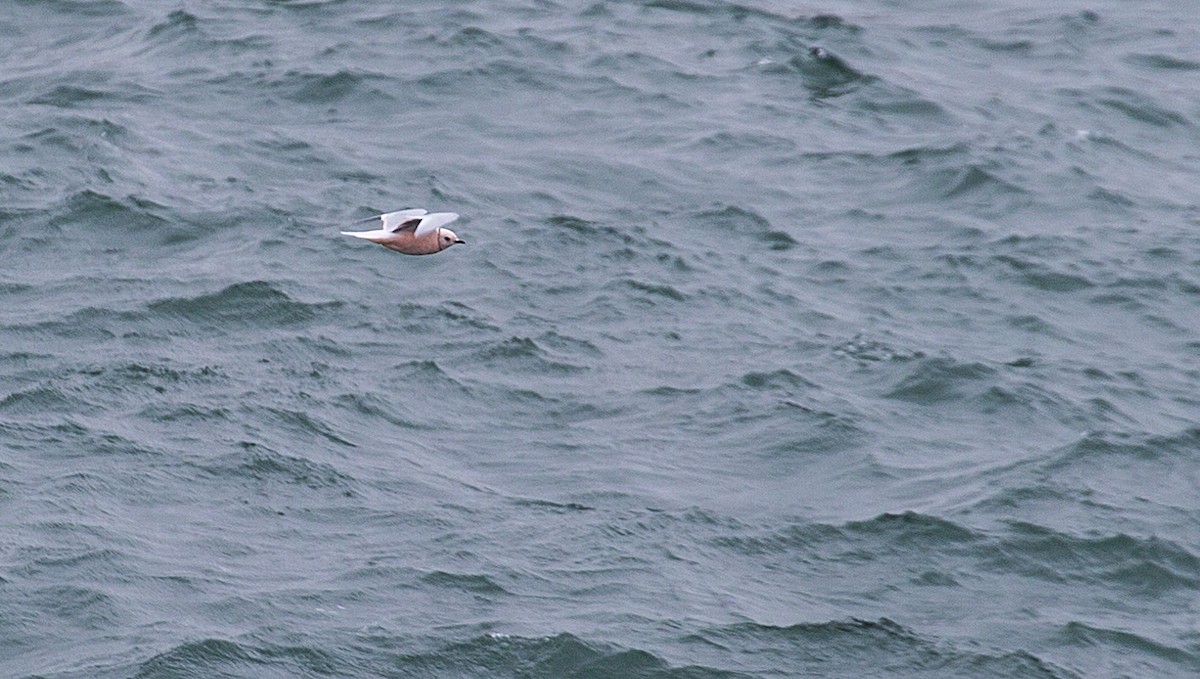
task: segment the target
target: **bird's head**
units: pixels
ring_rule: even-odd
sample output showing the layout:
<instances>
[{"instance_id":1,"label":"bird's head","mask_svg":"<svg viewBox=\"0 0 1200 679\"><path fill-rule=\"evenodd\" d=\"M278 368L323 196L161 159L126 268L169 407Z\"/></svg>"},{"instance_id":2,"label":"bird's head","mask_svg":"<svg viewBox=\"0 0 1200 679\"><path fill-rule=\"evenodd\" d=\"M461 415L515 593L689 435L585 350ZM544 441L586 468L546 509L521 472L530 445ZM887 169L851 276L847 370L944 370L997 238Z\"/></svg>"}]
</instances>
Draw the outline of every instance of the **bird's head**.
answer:
<instances>
[{"instance_id":1,"label":"bird's head","mask_svg":"<svg viewBox=\"0 0 1200 679\"><path fill-rule=\"evenodd\" d=\"M462 244L466 242L460 239L459 239L455 233L449 229L443 228L438 228L438 237L439 249L443 250L455 244Z\"/></svg>"}]
</instances>

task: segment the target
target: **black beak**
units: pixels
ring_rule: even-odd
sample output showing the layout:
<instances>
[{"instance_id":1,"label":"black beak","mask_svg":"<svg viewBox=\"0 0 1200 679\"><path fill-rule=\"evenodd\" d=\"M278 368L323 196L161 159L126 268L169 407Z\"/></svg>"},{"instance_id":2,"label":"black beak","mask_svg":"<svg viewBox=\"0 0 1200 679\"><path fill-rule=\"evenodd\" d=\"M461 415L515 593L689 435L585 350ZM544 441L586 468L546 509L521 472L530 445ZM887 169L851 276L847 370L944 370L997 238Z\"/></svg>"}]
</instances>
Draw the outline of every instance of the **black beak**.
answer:
<instances>
[{"instance_id":1,"label":"black beak","mask_svg":"<svg viewBox=\"0 0 1200 679\"><path fill-rule=\"evenodd\" d=\"M456 239L455 242L457 244L465 244L465 241L464 241L460 239Z\"/></svg>"}]
</instances>

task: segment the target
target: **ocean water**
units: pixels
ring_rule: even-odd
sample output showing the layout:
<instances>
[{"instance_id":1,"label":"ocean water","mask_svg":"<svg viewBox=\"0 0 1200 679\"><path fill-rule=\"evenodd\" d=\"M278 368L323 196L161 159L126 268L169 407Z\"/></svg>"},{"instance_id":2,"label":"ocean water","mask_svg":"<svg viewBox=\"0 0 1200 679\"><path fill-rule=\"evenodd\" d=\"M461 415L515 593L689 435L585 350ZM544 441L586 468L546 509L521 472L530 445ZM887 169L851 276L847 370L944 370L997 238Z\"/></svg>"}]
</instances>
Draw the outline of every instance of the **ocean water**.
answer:
<instances>
[{"instance_id":1,"label":"ocean water","mask_svg":"<svg viewBox=\"0 0 1200 679\"><path fill-rule=\"evenodd\" d=\"M0 29L0 677L30 679L216 677L1092 678L1200 676L1200 18L1190 3L708 0L387 2L383 0L4 0ZM407 206L462 213L454 229L467 243L432 257L406 257L337 233L354 220Z\"/></svg>"}]
</instances>

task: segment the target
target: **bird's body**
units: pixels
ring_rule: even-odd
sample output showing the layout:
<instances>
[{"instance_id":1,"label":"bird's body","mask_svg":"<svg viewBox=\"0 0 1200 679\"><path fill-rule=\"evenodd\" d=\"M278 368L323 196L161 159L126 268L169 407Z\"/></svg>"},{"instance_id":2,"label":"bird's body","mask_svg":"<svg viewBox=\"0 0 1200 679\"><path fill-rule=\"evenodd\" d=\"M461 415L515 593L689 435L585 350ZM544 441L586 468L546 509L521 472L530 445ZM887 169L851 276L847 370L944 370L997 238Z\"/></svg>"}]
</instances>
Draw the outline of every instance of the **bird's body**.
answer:
<instances>
[{"instance_id":1,"label":"bird's body","mask_svg":"<svg viewBox=\"0 0 1200 679\"><path fill-rule=\"evenodd\" d=\"M437 213L429 214L423 209L412 209L383 214L363 221L367 222L378 221L382 227L374 230L353 232L345 231L340 233L368 240L403 254L418 255L434 254L455 244L464 243L453 231L443 227L457 219L459 215L455 213Z\"/></svg>"}]
</instances>

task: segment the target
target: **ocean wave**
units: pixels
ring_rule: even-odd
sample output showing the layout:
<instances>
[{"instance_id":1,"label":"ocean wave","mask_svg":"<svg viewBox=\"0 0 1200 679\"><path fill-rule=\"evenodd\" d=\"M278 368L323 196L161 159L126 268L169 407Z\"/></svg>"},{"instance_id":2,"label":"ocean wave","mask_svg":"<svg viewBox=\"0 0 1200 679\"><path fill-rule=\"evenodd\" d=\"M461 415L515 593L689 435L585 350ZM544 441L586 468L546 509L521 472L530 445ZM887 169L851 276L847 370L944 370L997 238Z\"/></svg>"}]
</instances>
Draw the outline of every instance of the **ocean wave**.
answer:
<instances>
[{"instance_id":1,"label":"ocean wave","mask_svg":"<svg viewBox=\"0 0 1200 679\"><path fill-rule=\"evenodd\" d=\"M421 422L401 414L405 411L379 395L370 393L344 393L331 398L332 403L339 407L360 415L364 415L374 419L378 419L397 427L417 429L427 426ZM453 381L443 374L440 379Z\"/></svg>"},{"instance_id":2,"label":"ocean wave","mask_svg":"<svg viewBox=\"0 0 1200 679\"><path fill-rule=\"evenodd\" d=\"M262 68L248 71L237 71L209 76L204 81L204 88L210 88L222 96L245 96L246 91L264 100L267 105L275 105L282 101L305 105L320 105L339 104L357 110L375 110L395 106L395 98L391 93L397 79L375 72L344 69L326 73L295 69L277 73L274 69Z\"/></svg>"},{"instance_id":3,"label":"ocean wave","mask_svg":"<svg viewBox=\"0 0 1200 679\"><path fill-rule=\"evenodd\" d=\"M1116 431L1097 431L1088 433L1077 441L1059 449L1043 463L1045 471L1051 472L1079 465L1098 465L1102 459L1110 463L1132 463L1169 464L1185 461L1200 443L1200 428L1185 428L1173 434L1165 435L1149 435L1132 432Z\"/></svg>"},{"instance_id":4,"label":"ocean wave","mask_svg":"<svg viewBox=\"0 0 1200 679\"><path fill-rule=\"evenodd\" d=\"M197 32L200 21L196 15L184 10L173 10L160 22L154 24L147 32L147 37L152 40L158 38L168 38L176 36L192 34Z\"/></svg>"},{"instance_id":5,"label":"ocean wave","mask_svg":"<svg viewBox=\"0 0 1200 679\"><path fill-rule=\"evenodd\" d=\"M754 371L744 374L741 379L742 384L753 389L766 389L770 390L779 389L788 392L795 390L819 389L819 385L787 369L783 368L768 372L760 372Z\"/></svg>"},{"instance_id":6,"label":"ocean wave","mask_svg":"<svg viewBox=\"0 0 1200 679\"><path fill-rule=\"evenodd\" d=\"M301 302L281 290L278 284L260 280L231 284L216 292L190 297L175 297L157 300L147 305L148 311L156 315L184 320L214 329L227 329L248 323L260 328L263 324L279 327L289 327L306 324L334 309L340 308L343 303L339 301L316 303Z\"/></svg>"},{"instance_id":7,"label":"ocean wave","mask_svg":"<svg viewBox=\"0 0 1200 679\"><path fill-rule=\"evenodd\" d=\"M12 416L24 415L29 416L51 413L69 413L86 412L91 404L86 400L69 394L59 387L47 385L15 390L5 395L0 402L0 412L4 412Z\"/></svg>"},{"instance_id":8,"label":"ocean wave","mask_svg":"<svg viewBox=\"0 0 1200 679\"><path fill-rule=\"evenodd\" d=\"M111 235L125 230L146 231L157 231L171 221L165 214L169 209L151 200L133 195L119 198L88 189L74 194L62 203L52 221L63 225L59 229L66 229L69 225L74 231L81 228L99 235Z\"/></svg>"},{"instance_id":9,"label":"ocean wave","mask_svg":"<svg viewBox=\"0 0 1200 679\"><path fill-rule=\"evenodd\" d=\"M208 638L186 642L172 647L139 664L133 676L137 679L164 679L183 676L236 676L255 675L280 669L300 675L332 676L343 675L352 670L345 662L339 661L335 654L308 646L292 646L243 643L217 638Z\"/></svg>"},{"instance_id":10,"label":"ocean wave","mask_svg":"<svg viewBox=\"0 0 1200 679\"><path fill-rule=\"evenodd\" d=\"M234 414L231 408L223 406L216 406L187 403L154 403L146 406L136 412L136 416L156 424L201 425L209 425L222 422L230 422L234 420Z\"/></svg>"},{"instance_id":11,"label":"ocean wave","mask_svg":"<svg viewBox=\"0 0 1200 679\"><path fill-rule=\"evenodd\" d=\"M806 52L792 57L787 62L790 69L800 75L805 86L814 97L822 99L842 96L856 90L860 87L876 82L875 78L863 73L849 65L846 61L821 47L813 47Z\"/></svg>"},{"instance_id":12,"label":"ocean wave","mask_svg":"<svg viewBox=\"0 0 1200 679\"><path fill-rule=\"evenodd\" d=\"M489 342L475 352L475 359L482 362L502 366L507 369L517 369L563 375L576 373L587 370L586 366L575 364L554 356L531 338L514 336L503 340Z\"/></svg>"},{"instance_id":13,"label":"ocean wave","mask_svg":"<svg viewBox=\"0 0 1200 679\"><path fill-rule=\"evenodd\" d=\"M284 98L300 103L334 103L353 96L359 96L378 99L386 96L384 92L376 88L365 87L374 76L368 74L352 73L345 70L330 74L313 74L301 72L288 72L280 79L272 83L273 87L280 90Z\"/></svg>"},{"instance_id":14,"label":"ocean wave","mask_svg":"<svg viewBox=\"0 0 1200 679\"><path fill-rule=\"evenodd\" d=\"M107 75L86 73L77 74L63 82L57 79L27 78L10 81L10 85L29 92L25 104L77 111L79 115L89 111L102 112L113 118L113 108L123 108L122 104L149 105L160 99L163 93L159 90L132 80L118 80ZM105 120L105 124L114 128L123 129L111 120Z\"/></svg>"},{"instance_id":15,"label":"ocean wave","mask_svg":"<svg viewBox=\"0 0 1200 679\"><path fill-rule=\"evenodd\" d=\"M689 213L688 218L717 232L721 232L725 235L734 234L745 234L758 240L769 249L778 251L790 249L798 244L797 239L787 232L773 227L768 219L751 209L735 205L719 204L705 209Z\"/></svg>"},{"instance_id":16,"label":"ocean wave","mask_svg":"<svg viewBox=\"0 0 1200 679\"><path fill-rule=\"evenodd\" d=\"M897 348L882 340L868 336L863 333L859 333L850 339L833 345L831 351L835 356L852 359L856 361L866 363L886 361L908 361L924 358L925 354L919 350Z\"/></svg>"},{"instance_id":17,"label":"ocean wave","mask_svg":"<svg viewBox=\"0 0 1200 679\"><path fill-rule=\"evenodd\" d=\"M731 667L750 672L769 672L771 668L786 664L797 672L836 676L872 675L882 665L887 665L889 673L907 676L952 677L957 676L1044 679L1077 679L1079 675L1028 652L992 652L976 648L962 648L921 634L890 619L882 618L877 620L855 619L777 626L748 622L710 628L690 635L689 639L710 647L704 656L716 655L710 649L718 649Z\"/></svg>"},{"instance_id":18,"label":"ocean wave","mask_svg":"<svg viewBox=\"0 0 1200 679\"><path fill-rule=\"evenodd\" d=\"M573 355L583 358L589 358L594 359L601 358L606 354L594 342L557 331L547 331L535 338L538 343L562 353Z\"/></svg>"},{"instance_id":19,"label":"ocean wave","mask_svg":"<svg viewBox=\"0 0 1200 679\"><path fill-rule=\"evenodd\" d=\"M1114 585L1124 587L1142 595L1159 596L1171 590L1188 591L1200 586L1200 557L1172 542L1154 537L1142 538L1121 534L1102 536L1073 536L1029 523L1017 522L1012 524L1006 534L980 551L984 568L1059 582L1083 581L1100 586Z\"/></svg>"},{"instance_id":20,"label":"ocean wave","mask_svg":"<svg viewBox=\"0 0 1200 679\"><path fill-rule=\"evenodd\" d=\"M607 677L653 677L661 679L730 679L744 674L702 666L674 666L650 652L583 640L569 633L539 638L492 633L450 643L422 644L427 649L410 649L414 645L386 635L362 635L348 647L327 651L316 645L281 645L213 638L181 643L138 664L136 679L184 676L240 676L280 670L304 676L357 676L364 672L374 675L391 675L399 672L405 676L442 677L488 677L569 676L581 679Z\"/></svg>"},{"instance_id":21,"label":"ocean wave","mask_svg":"<svg viewBox=\"0 0 1200 679\"><path fill-rule=\"evenodd\" d=\"M66 584L49 586L34 590L31 594L31 600L23 603L38 611L39 615L54 619L57 624L80 630L103 630L122 623L123 618L121 605L114 598L98 588Z\"/></svg>"},{"instance_id":22,"label":"ocean wave","mask_svg":"<svg viewBox=\"0 0 1200 679\"><path fill-rule=\"evenodd\" d=\"M1136 53L1126 55L1122 60L1127 63L1155 70L1163 70L1171 72L1186 71L1200 71L1200 61L1182 58L1177 55L1148 53Z\"/></svg>"},{"instance_id":23,"label":"ocean wave","mask_svg":"<svg viewBox=\"0 0 1200 679\"><path fill-rule=\"evenodd\" d=\"M555 230L556 237L564 237L569 238L580 244L586 244L592 247L596 246L598 241L631 246L640 244L638 229L621 228L571 215L560 214L551 216L544 221Z\"/></svg>"},{"instance_id":24,"label":"ocean wave","mask_svg":"<svg viewBox=\"0 0 1200 679\"><path fill-rule=\"evenodd\" d=\"M321 418L302 410L272 407L248 407L243 410L255 414L258 419L272 422L271 429L276 432L294 435L299 440L310 439L315 436L335 445L354 448L356 444L340 435L336 429Z\"/></svg>"},{"instance_id":25,"label":"ocean wave","mask_svg":"<svg viewBox=\"0 0 1200 679\"><path fill-rule=\"evenodd\" d=\"M453 573L444 571L433 571L421 577L421 582L434 587L466 592L478 595L492 597L510 594L506 589L496 582L494 578L480 574Z\"/></svg>"},{"instance_id":26,"label":"ocean wave","mask_svg":"<svg viewBox=\"0 0 1200 679\"><path fill-rule=\"evenodd\" d=\"M359 483L354 477L339 470L330 464L278 452L265 445L251 441L240 441L232 452L225 453L208 460L193 460L187 463L209 478L245 484L273 484L278 483L318 490L335 490L343 494L356 495Z\"/></svg>"},{"instance_id":27,"label":"ocean wave","mask_svg":"<svg viewBox=\"0 0 1200 679\"><path fill-rule=\"evenodd\" d=\"M110 97L112 93L99 90L75 86L60 85L47 92L31 99L26 103L53 106L63 108L69 108L77 104L85 103Z\"/></svg>"},{"instance_id":28,"label":"ocean wave","mask_svg":"<svg viewBox=\"0 0 1200 679\"><path fill-rule=\"evenodd\" d=\"M763 131L753 130L723 130L721 131L708 133L696 139L693 145L699 148L725 154L745 153L749 152L778 154L788 162L794 162L794 158L799 155L801 147L795 140Z\"/></svg>"},{"instance_id":29,"label":"ocean wave","mask_svg":"<svg viewBox=\"0 0 1200 679\"><path fill-rule=\"evenodd\" d=\"M647 8L711 17L720 20L730 20L740 23L751 23L794 30L812 31L818 35L822 32L855 34L863 31L862 27L834 14L801 15L776 10L753 3L732 3L719 0L640 0L639 4Z\"/></svg>"},{"instance_id":30,"label":"ocean wave","mask_svg":"<svg viewBox=\"0 0 1200 679\"><path fill-rule=\"evenodd\" d=\"M607 677L652 677L664 679L730 679L741 675L737 673L704 666L673 666L661 658L647 651L586 642L568 632L549 637L535 638L495 634L478 637L421 653L400 655L395 662L406 671L429 677L490 677L569 676L584 679Z\"/></svg>"},{"instance_id":31,"label":"ocean wave","mask_svg":"<svg viewBox=\"0 0 1200 679\"><path fill-rule=\"evenodd\" d=\"M568 79L565 75L534 68L523 60L512 58L495 58L473 65L447 68L420 75L411 83L419 90L432 93L454 91L467 87L480 94L490 93L499 94L506 91L531 89L540 92L545 96L561 91L563 82Z\"/></svg>"},{"instance_id":32,"label":"ocean wave","mask_svg":"<svg viewBox=\"0 0 1200 679\"><path fill-rule=\"evenodd\" d=\"M987 153L965 143L944 143L943 138L929 144L869 153L858 149L834 151L810 151L804 156L820 163L835 165L852 174L863 174L872 187L870 198L860 204L887 207L890 212L901 205L906 213L914 203L936 206L939 210L952 203L991 220L1021 210L1038 201L1039 192L1026 185L1012 155L998 152ZM968 228L961 220L951 220L952 225ZM937 120L932 115L921 113L922 120Z\"/></svg>"},{"instance_id":33,"label":"ocean wave","mask_svg":"<svg viewBox=\"0 0 1200 679\"><path fill-rule=\"evenodd\" d=\"M1010 269L1021 283L1037 290L1059 293L1068 293L1095 287L1096 283L1085 276L1075 272L1057 270L1043 263L1029 259L1007 255L996 255L994 259L996 263L1004 265Z\"/></svg>"},{"instance_id":34,"label":"ocean wave","mask_svg":"<svg viewBox=\"0 0 1200 679\"><path fill-rule=\"evenodd\" d=\"M1193 125L1192 121L1182 113L1172 110L1159 103L1150 94L1121 87L1108 87L1096 93L1091 93L1082 97L1086 105L1118 112L1137 122L1160 128L1169 128Z\"/></svg>"},{"instance_id":35,"label":"ocean wave","mask_svg":"<svg viewBox=\"0 0 1200 679\"><path fill-rule=\"evenodd\" d=\"M903 545L905 549L929 549L939 545L944 546L966 544L977 541L981 536L979 532L959 523L948 519L912 511L906 511L901 513L885 513L868 520L848 522L844 528L852 535L874 538L883 538L896 545Z\"/></svg>"},{"instance_id":36,"label":"ocean wave","mask_svg":"<svg viewBox=\"0 0 1200 679\"><path fill-rule=\"evenodd\" d=\"M238 22L225 24L180 8L163 14L156 13L145 20L136 40L130 40L129 45L139 57L152 56L161 61L181 58L187 65L170 72L171 77L187 78L212 73L212 64L221 63L223 56L235 59L252 54L268 54L275 43L274 37L264 32L245 33ZM209 57L203 62L188 62L187 56L202 52Z\"/></svg>"},{"instance_id":37,"label":"ocean wave","mask_svg":"<svg viewBox=\"0 0 1200 679\"><path fill-rule=\"evenodd\" d=\"M416 384L420 384L444 394L451 393L463 396L468 396L472 393L470 388L461 380L453 376L434 359L422 359L402 362L392 366L389 371L391 376L388 383L398 386Z\"/></svg>"},{"instance_id":38,"label":"ocean wave","mask_svg":"<svg viewBox=\"0 0 1200 679\"><path fill-rule=\"evenodd\" d=\"M1005 517L1038 523L1048 514L1057 517L1056 528L1083 534L1094 529L1098 517L1120 517L1133 505L1164 513L1162 538L1182 536L1171 517L1188 525L1200 515L1191 499L1188 482L1181 474L1200 435L1193 429L1184 429L1173 434L1154 435L1124 431L1098 431L1087 434L1070 443L988 472L985 476L991 489L970 504L983 514L1002 513Z\"/></svg>"},{"instance_id":39,"label":"ocean wave","mask_svg":"<svg viewBox=\"0 0 1200 679\"><path fill-rule=\"evenodd\" d=\"M962 400L966 396L982 392L994 381L997 371L994 367L978 362L961 363L948 358L930 357L916 360L916 366L884 393L884 397L926 405Z\"/></svg>"},{"instance_id":40,"label":"ocean wave","mask_svg":"<svg viewBox=\"0 0 1200 679\"><path fill-rule=\"evenodd\" d=\"M396 332L438 337L444 340L464 336L494 335L502 330L489 316L460 301L447 301L431 304L402 300L397 300L386 307L387 313L379 316L372 314L358 314L353 329L363 331L370 337L381 335L388 336Z\"/></svg>"},{"instance_id":41,"label":"ocean wave","mask_svg":"<svg viewBox=\"0 0 1200 679\"><path fill-rule=\"evenodd\" d=\"M1164 644L1130 631L1086 624L1078 621L1072 621L1062 627L1058 635L1063 644L1071 649L1071 655L1078 656L1095 653L1097 648L1104 649L1104 655L1111 657L1110 664L1114 670L1131 672L1146 671L1146 663L1132 660L1136 657L1149 657L1170 663L1164 666L1154 667L1151 671L1167 674L1177 669L1190 673L1200 673L1200 660L1194 650Z\"/></svg>"},{"instance_id":42,"label":"ocean wave","mask_svg":"<svg viewBox=\"0 0 1200 679\"><path fill-rule=\"evenodd\" d=\"M207 372L210 368L200 368L197 372L187 373L163 366L147 366L142 363L128 363L128 365L115 367L87 366L74 367L58 373L39 371L29 373L29 379L37 381L37 385L14 390L0 401L0 409L14 415L53 417L68 414L100 413L105 409L103 403L117 401L139 401L147 396L209 383Z\"/></svg>"},{"instance_id":43,"label":"ocean wave","mask_svg":"<svg viewBox=\"0 0 1200 679\"><path fill-rule=\"evenodd\" d=\"M192 368L134 362L107 366L82 364L58 371L50 371L43 368L30 368L22 378L32 386L14 389L0 400L0 412L7 412L9 416L36 421L53 421L66 416L98 416L128 407L143 406L137 415L152 421L169 420L178 417L188 419L220 419L228 413L220 408L169 402L176 394L194 389L206 390L226 383L227 378L216 369L208 366Z\"/></svg>"},{"instance_id":44,"label":"ocean wave","mask_svg":"<svg viewBox=\"0 0 1200 679\"><path fill-rule=\"evenodd\" d=\"M115 547L119 542L111 539L107 531L96 531L83 522L76 523L68 520L32 522L29 527L36 528L64 539L75 538L69 542L75 543L97 537L88 533L103 533L100 537L109 539L94 541L114 545L114 547L65 546L68 542L61 542L52 547L33 546L25 549L20 565L9 572L24 578L60 578L65 575L85 573L92 577L117 582L126 576L131 559L131 552Z\"/></svg>"},{"instance_id":45,"label":"ocean wave","mask_svg":"<svg viewBox=\"0 0 1200 679\"><path fill-rule=\"evenodd\" d=\"M702 448L721 452L721 458L735 453L738 461L737 473L750 473L751 469L769 468L773 474L792 473L791 467L840 452L855 450L873 437L869 428L857 412L848 409L838 396L793 369L779 368L771 371L750 371L737 376L732 375L712 386L697 388L662 385L639 391L657 424L669 423L680 431L703 436L707 444Z\"/></svg>"},{"instance_id":46,"label":"ocean wave","mask_svg":"<svg viewBox=\"0 0 1200 679\"><path fill-rule=\"evenodd\" d=\"M869 569L876 563L902 557L908 564L905 577L914 584L972 587L959 582L956 573L989 572L1000 576L1025 578L1078 587L1119 588L1140 599L1168 600L1200 586L1200 556L1180 543L1154 536L1139 537L1120 533L1101 535L1073 535L1032 523L1016 521L995 529L976 529L958 521L906 511L838 525L798 522L765 531L748 527L720 530L706 538L713 546L744 558L772 560L786 559L811 564L857 564L857 568Z\"/></svg>"},{"instance_id":47,"label":"ocean wave","mask_svg":"<svg viewBox=\"0 0 1200 679\"><path fill-rule=\"evenodd\" d=\"M630 279L625 279L606 286L606 290L616 287L621 287L634 293L636 299L649 304L656 305L664 301L679 302L684 302L688 300L689 296L672 285L661 283L651 283Z\"/></svg>"},{"instance_id":48,"label":"ocean wave","mask_svg":"<svg viewBox=\"0 0 1200 679\"><path fill-rule=\"evenodd\" d=\"M37 4L45 6L51 9L56 13L67 15L76 15L107 18L118 17L129 14L132 10L123 2L116 0L43 0Z\"/></svg>"}]
</instances>

